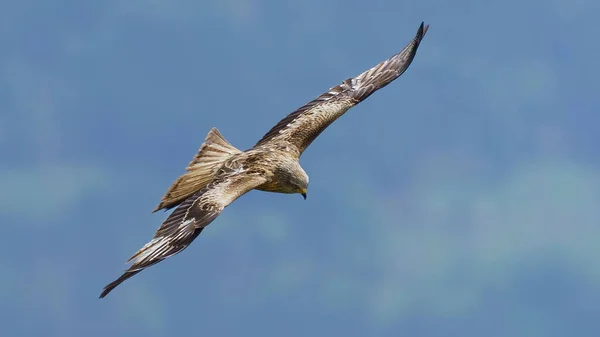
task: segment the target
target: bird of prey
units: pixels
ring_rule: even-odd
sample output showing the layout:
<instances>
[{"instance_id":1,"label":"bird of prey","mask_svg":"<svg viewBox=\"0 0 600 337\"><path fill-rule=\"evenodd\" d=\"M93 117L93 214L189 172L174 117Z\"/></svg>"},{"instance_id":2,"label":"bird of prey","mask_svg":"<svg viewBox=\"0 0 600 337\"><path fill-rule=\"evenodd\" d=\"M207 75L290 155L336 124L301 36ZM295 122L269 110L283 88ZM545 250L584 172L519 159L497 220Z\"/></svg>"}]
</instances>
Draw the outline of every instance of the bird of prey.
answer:
<instances>
[{"instance_id":1,"label":"bird of prey","mask_svg":"<svg viewBox=\"0 0 600 337\"><path fill-rule=\"evenodd\" d=\"M177 179L162 198L154 212L163 209L167 210L176 207L156 232L153 238L128 260L133 264L122 275L103 289L100 298L104 297L118 285L146 268L182 251L230 204L245 193L254 190L291 194L298 193L306 199L309 178L299 163L299 159L304 150L332 123L350 109L403 74L412 62L419 46L429 27L421 23L415 37L400 52L353 78L347 79L285 117L269 131L249 150L241 151L229 143L216 128L211 129L196 155L186 168L186 172Z\"/></svg>"}]
</instances>

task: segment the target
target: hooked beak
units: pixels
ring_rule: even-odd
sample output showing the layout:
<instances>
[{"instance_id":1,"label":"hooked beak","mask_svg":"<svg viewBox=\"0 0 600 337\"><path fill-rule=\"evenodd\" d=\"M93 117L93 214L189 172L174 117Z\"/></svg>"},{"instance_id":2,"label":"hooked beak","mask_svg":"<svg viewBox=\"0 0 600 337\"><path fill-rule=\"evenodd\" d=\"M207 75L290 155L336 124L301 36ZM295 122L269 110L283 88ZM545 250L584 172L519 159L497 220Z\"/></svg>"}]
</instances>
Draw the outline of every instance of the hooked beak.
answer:
<instances>
[{"instance_id":1,"label":"hooked beak","mask_svg":"<svg viewBox=\"0 0 600 337\"><path fill-rule=\"evenodd\" d=\"M306 189L302 189L300 192L300 193L303 197L305 201L307 197Z\"/></svg>"}]
</instances>

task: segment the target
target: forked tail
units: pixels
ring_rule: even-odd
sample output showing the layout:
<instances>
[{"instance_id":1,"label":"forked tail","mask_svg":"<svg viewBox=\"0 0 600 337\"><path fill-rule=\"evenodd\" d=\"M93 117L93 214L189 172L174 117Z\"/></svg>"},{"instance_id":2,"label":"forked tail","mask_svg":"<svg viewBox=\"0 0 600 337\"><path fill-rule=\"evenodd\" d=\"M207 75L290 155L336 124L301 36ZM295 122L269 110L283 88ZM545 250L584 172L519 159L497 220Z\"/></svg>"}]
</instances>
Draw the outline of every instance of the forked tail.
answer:
<instances>
[{"instance_id":1,"label":"forked tail","mask_svg":"<svg viewBox=\"0 0 600 337\"><path fill-rule=\"evenodd\" d=\"M209 132L204 142L196 155L186 168L187 172L179 177L172 185L162 198L160 204L152 211L155 212L161 209L169 209L178 205L190 196L201 189L213 180L215 172L225 160L236 154L241 153L241 151L230 144L221 134L216 128L212 128Z\"/></svg>"}]
</instances>

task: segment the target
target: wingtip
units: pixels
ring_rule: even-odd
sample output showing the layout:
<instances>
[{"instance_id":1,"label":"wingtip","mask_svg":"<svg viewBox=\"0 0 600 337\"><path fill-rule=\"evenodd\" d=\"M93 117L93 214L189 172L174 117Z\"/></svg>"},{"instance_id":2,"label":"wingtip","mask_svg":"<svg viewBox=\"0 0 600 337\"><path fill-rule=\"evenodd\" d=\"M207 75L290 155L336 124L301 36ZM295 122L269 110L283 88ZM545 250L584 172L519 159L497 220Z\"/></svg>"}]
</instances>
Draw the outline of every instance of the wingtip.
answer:
<instances>
[{"instance_id":1,"label":"wingtip","mask_svg":"<svg viewBox=\"0 0 600 337\"><path fill-rule=\"evenodd\" d=\"M421 40L426 34L429 28L429 24L426 25L424 21L422 21L419 28L418 33L418 34L420 37Z\"/></svg>"},{"instance_id":2,"label":"wingtip","mask_svg":"<svg viewBox=\"0 0 600 337\"><path fill-rule=\"evenodd\" d=\"M108 295L109 293L122 283L128 279L142 271L144 269L129 269L124 272L119 278L105 286L99 297L99 299L101 299Z\"/></svg>"},{"instance_id":3,"label":"wingtip","mask_svg":"<svg viewBox=\"0 0 600 337\"><path fill-rule=\"evenodd\" d=\"M102 299L115 288L110 288L110 290L108 286L104 288L103 289L99 297L99 299Z\"/></svg>"},{"instance_id":4,"label":"wingtip","mask_svg":"<svg viewBox=\"0 0 600 337\"><path fill-rule=\"evenodd\" d=\"M103 289L99 297L99 299L103 299L106 296L115 288L127 278L123 279L124 274L123 276L122 276L118 279L110 283L106 286Z\"/></svg>"}]
</instances>

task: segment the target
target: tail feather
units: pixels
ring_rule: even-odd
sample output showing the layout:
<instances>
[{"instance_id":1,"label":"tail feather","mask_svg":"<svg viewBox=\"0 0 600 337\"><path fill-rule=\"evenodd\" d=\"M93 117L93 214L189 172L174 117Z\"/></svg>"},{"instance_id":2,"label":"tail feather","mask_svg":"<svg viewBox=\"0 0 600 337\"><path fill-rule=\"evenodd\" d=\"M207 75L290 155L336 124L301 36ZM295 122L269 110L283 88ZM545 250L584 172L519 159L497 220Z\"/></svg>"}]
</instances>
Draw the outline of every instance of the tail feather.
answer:
<instances>
[{"instance_id":1,"label":"tail feather","mask_svg":"<svg viewBox=\"0 0 600 337\"><path fill-rule=\"evenodd\" d=\"M188 165L186 169L187 172L179 177L172 185L162 198L160 204L152 211L155 212L161 209L169 209L178 205L190 196L201 189L213 180L216 171L224 161L241 151L230 144L221 134L216 128L212 128L194 158Z\"/></svg>"}]
</instances>

